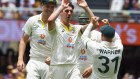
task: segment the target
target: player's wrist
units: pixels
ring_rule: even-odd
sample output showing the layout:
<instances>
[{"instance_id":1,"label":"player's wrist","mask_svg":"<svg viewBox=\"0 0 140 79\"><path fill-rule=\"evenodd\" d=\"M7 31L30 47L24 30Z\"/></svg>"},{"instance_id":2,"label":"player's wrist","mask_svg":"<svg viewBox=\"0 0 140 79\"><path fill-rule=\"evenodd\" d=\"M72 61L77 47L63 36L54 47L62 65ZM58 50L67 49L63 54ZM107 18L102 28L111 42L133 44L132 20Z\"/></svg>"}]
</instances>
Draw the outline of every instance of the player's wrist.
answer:
<instances>
[{"instance_id":1,"label":"player's wrist","mask_svg":"<svg viewBox=\"0 0 140 79\"><path fill-rule=\"evenodd\" d=\"M23 61L23 57L18 57L18 60L22 61L21 60Z\"/></svg>"},{"instance_id":2,"label":"player's wrist","mask_svg":"<svg viewBox=\"0 0 140 79\"><path fill-rule=\"evenodd\" d=\"M89 9L89 6L88 5L84 6L83 9L86 9L84 10Z\"/></svg>"}]
</instances>

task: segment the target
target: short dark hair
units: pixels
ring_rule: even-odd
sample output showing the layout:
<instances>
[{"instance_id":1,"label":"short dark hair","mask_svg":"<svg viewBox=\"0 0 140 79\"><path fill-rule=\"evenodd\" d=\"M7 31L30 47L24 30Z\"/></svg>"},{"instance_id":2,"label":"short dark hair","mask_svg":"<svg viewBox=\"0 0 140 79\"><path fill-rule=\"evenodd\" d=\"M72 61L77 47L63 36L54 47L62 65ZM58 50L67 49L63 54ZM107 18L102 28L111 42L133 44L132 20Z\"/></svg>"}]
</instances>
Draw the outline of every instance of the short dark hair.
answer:
<instances>
[{"instance_id":1,"label":"short dark hair","mask_svg":"<svg viewBox=\"0 0 140 79\"><path fill-rule=\"evenodd\" d=\"M73 6L72 2L69 2L69 6L73 8L71 9L74 9L74 4Z\"/></svg>"},{"instance_id":2,"label":"short dark hair","mask_svg":"<svg viewBox=\"0 0 140 79\"><path fill-rule=\"evenodd\" d=\"M104 37L111 39L115 36L115 30L112 26L108 25L105 25L101 27L100 30Z\"/></svg>"}]
</instances>

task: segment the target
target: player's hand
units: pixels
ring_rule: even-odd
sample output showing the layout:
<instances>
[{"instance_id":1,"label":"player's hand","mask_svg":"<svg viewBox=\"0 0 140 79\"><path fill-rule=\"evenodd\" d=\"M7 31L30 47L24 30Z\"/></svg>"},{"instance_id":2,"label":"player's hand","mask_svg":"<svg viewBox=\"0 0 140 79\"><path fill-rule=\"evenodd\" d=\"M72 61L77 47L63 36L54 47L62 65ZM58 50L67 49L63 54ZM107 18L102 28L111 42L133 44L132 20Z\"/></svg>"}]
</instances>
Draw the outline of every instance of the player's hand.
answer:
<instances>
[{"instance_id":1,"label":"player's hand","mask_svg":"<svg viewBox=\"0 0 140 79\"><path fill-rule=\"evenodd\" d=\"M79 6L83 8L87 7L88 6L86 1L84 0L77 0L78 7Z\"/></svg>"},{"instance_id":2,"label":"player's hand","mask_svg":"<svg viewBox=\"0 0 140 79\"><path fill-rule=\"evenodd\" d=\"M109 25L109 20L107 19L103 19L102 21L104 24L105 25Z\"/></svg>"},{"instance_id":3,"label":"player's hand","mask_svg":"<svg viewBox=\"0 0 140 79\"><path fill-rule=\"evenodd\" d=\"M83 75L82 73L83 78L87 78L91 75L92 71L92 67L90 67L86 68L83 72Z\"/></svg>"},{"instance_id":4,"label":"player's hand","mask_svg":"<svg viewBox=\"0 0 140 79\"><path fill-rule=\"evenodd\" d=\"M69 0L62 0L61 6L64 6L62 7L67 8L69 4Z\"/></svg>"},{"instance_id":5,"label":"player's hand","mask_svg":"<svg viewBox=\"0 0 140 79\"><path fill-rule=\"evenodd\" d=\"M46 64L50 65L51 58L49 56L45 61Z\"/></svg>"},{"instance_id":6,"label":"player's hand","mask_svg":"<svg viewBox=\"0 0 140 79\"><path fill-rule=\"evenodd\" d=\"M99 26L98 20L99 22L99 17L95 16L91 18L91 23L93 23L95 29L96 28Z\"/></svg>"},{"instance_id":7,"label":"player's hand","mask_svg":"<svg viewBox=\"0 0 140 79\"><path fill-rule=\"evenodd\" d=\"M26 70L25 69L25 65L23 61L24 60L18 60L17 67L18 71L21 72L25 72Z\"/></svg>"}]
</instances>

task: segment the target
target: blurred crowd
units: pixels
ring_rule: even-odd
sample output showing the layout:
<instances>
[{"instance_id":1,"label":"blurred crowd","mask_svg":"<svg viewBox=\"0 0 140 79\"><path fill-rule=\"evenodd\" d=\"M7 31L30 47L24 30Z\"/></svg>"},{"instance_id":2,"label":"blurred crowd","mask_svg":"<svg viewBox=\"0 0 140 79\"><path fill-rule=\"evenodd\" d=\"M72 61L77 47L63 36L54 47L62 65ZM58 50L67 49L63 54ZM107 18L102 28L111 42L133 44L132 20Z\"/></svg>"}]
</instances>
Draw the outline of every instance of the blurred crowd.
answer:
<instances>
[{"instance_id":1,"label":"blurred crowd","mask_svg":"<svg viewBox=\"0 0 140 79\"><path fill-rule=\"evenodd\" d=\"M0 0L0 8L1 6L0 15L0 19L18 19L27 20L29 17L37 14L41 12L39 11L35 11L31 9L27 10L24 9L27 8L41 8L40 5L40 3L41 5L40 0ZM109 0L110 4L107 5L110 5L111 3L110 10L112 11L116 11L127 10L123 12L122 12L121 16L122 14L121 19L127 18L125 20L125 22L134 23L140 23L140 12L139 12L138 13L134 11L139 11L140 11L140 0ZM96 0L93 0L93 3L96 3ZM92 8L91 6L91 9L94 9L94 4ZM117 18L120 14L118 15L117 16L115 15ZM71 0L74 2L75 2L75 0ZM60 1L62 0L58 0L58 2ZM133 12L129 12L129 11L133 11ZM7 8L9 9L4 9Z\"/></svg>"},{"instance_id":2,"label":"blurred crowd","mask_svg":"<svg viewBox=\"0 0 140 79\"><path fill-rule=\"evenodd\" d=\"M24 8L41 8L40 5L40 0L0 0L0 19L4 19L8 20L10 19L15 20L13 19L20 20L27 20L29 17L37 14L41 12L39 11L33 11L32 9L28 10L24 10ZM0 79L25 79L26 73L27 72L23 73L19 72L16 68L17 61L18 51L13 50L15 49L9 48L7 50L5 54L2 50L2 48L0 48ZM112 11L119 11L123 10L134 11L140 11L140 0L110 0L110 1L112 4L112 6L110 7ZM138 13L135 12L133 13L125 11L122 14L123 17L126 18L126 22L133 23L140 23L140 12ZM135 79L133 75L131 73L127 72L126 73L122 75L124 76L121 78L126 79ZM25 62L29 61L28 60L29 48L27 45L28 48L26 54L27 54L24 59L26 59ZM124 52L125 54L129 52L132 53L133 50L125 52ZM117 16L116 14L114 15L114 14L112 15ZM94 9L94 5L93 8L91 9ZM138 75L139 77L140 75L140 74ZM138 56L140 55L135 55Z\"/></svg>"},{"instance_id":3,"label":"blurred crowd","mask_svg":"<svg viewBox=\"0 0 140 79\"><path fill-rule=\"evenodd\" d=\"M136 11L140 11L140 0L125 0L125 3L123 7L124 10ZM140 13L135 13L123 12L123 16L128 17L128 22L133 23L138 23L136 22L140 23Z\"/></svg>"},{"instance_id":4,"label":"blurred crowd","mask_svg":"<svg viewBox=\"0 0 140 79\"><path fill-rule=\"evenodd\" d=\"M24 73L22 73L18 71L16 66L17 62L17 55L13 49L11 48L7 49L6 54L5 55L1 49L0 50L0 79L25 79L26 74L26 70Z\"/></svg>"},{"instance_id":5,"label":"blurred crowd","mask_svg":"<svg viewBox=\"0 0 140 79\"><path fill-rule=\"evenodd\" d=\"M120 21L131 23L140 23L140 4L140 0L112 0L112 4L110 10L113 11L122 11L122 14L118 14L118 15L114 13L112 17L114 16L119 17L121 17L121 20ZM138 10L139 12L137 12ZM114 20L115 22L115 19Z\"/></svg>"},{"instance_id":6,"label":"blurred crowd","mask_svg":"<svg viewBox=\"0 0 140 79\"><path fill-rule=\"evenodd\" d=\"M40 0L0 0L0 8L1 6L0 15L0 19L20 19L27 20L30 16L38 14L37 13L37 11L33 11L32 9L28 10L24 10L24 8L40 8Z\"/></svg>"}]
</instances>

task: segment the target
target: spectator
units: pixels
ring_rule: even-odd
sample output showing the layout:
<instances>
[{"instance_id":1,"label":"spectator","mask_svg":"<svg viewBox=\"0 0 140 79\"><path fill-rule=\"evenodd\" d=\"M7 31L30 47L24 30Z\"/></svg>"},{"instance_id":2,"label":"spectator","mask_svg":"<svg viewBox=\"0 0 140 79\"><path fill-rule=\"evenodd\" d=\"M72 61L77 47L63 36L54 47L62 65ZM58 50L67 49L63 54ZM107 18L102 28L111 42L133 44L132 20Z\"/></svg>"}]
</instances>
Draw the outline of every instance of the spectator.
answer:
<instances>
[{"instance_id":1,"label":"spectator","mask_svg":"<svg viewBox=\"0 0 140 79\"><path fill-rule=\"evenodd\" d=\"M111 11L121 11L123 7L124 3L124 0L112 0L111 7Z\"/></svg>"},{"instance_id":2,"label":"spectator","mask_svg":"<svg viewBox=\"0 0 140 79\"><path fill-rule=\"evenodd\" d=\"M129 22L133 22L138 23L139 22L140 24L140 13L130 13L130 15L128 21ZM133 4L133 8L129 10L134 11L140 11L140 8L138 6L138 2Z\"/></svg>"},{"instance_id":3,"label":"spectator","mask_svg":"<svg viewBox=\"0 0 140 79\"><path fill-rule=\"evenodd\" d=\"M123 6L124 10L128 10L132 9L134 4L138 2L135 0L125 0L124 7Z\"/></svg>"},{"instance_id":4,"label":"spectator","mask_svg":"<svg viewBox=\"0 0 140 79\"><path fill-rule=\"evenodd\" d=\"M0 54L0 73L5 74L6 74L6 70L7 70L6 66L7 64L6 60L6 56L1 52L0 51L1 56Z\"/></svg>"},{"instance_id":5,"label":"spectator","mask_svg":"<svg viewBox=\"0 0 140 79\"><path fill-rule=\"evenodd\" d=\"M13 79L14 79L12 73L12 69L15 68L11 65L8 65L7 68L7 73L4 78L6 79L10 79L8 78Z\"/></svg>"},{"instance_id":6,"label":"spectator","mask_svg":"<svg viewBox=\"0 0 140 79\"><path fill-rule=\"evenodd\" d=\"M3 11L0 10L0 19L3 19L4 17Z\"/></svg>"},{"instance_id":7,"label":"spectator","mask_svg":"<svg viewBox=\"0 0 140 79\"><path fill-rule=\"evenodd\" d=\"M14 65L14 61L13 63L14 57L14 50L9 48L9 50L8 48L6 55L7 53L8 63L10 65Z\"/></svg>"},{"instance_id":8,"label":"spectator","mask_svg":"<svg viewBox=\"0 0 140 79\"><path fill-rule=\"evenodd\" d=\"M128 18L128 22L131 23L135 23L133 22L138 23L140 22L140 13L135 13L123 12L123 16ZM125 3L127 4L124 5L124 9L132 11L140 11L139 4L138 6L138 1L134 0L131 0ZM129 2L129 3L128 4L128 2Z\"/></svg>"},{"instance_id":9,"label":"spectator","mask_svg":"<svg viewBox=\"0 0 140 79\"><path fill-rule=\"evenodd\" d=\"M40 0L36 0L34 5L32 5L36 8L42 7L40 6L41 4Z\"/></svg>"},{"instance_id":10,"label":"spectator","mask_svg":"<svg viewBox=\"0 0 140 79\"><path fill-rule=\"evenodd\" d=\"M2 5L2 9L4 13L4 19L13 19L14 17L14 15L17 11L15 4L11 3L10 0L1 0ZM5 8L8 8L8 10L5 10Z\"/></svg>"},{"instance_id":11,"label":"spectator","mask_svg":"<svg viewBox=\"0 0 140 79\"><path fill-rule=\"evenodd\" d=\"M34 11L32 9L28 10L24 10L24 8L33 8L34 3L35 5L35 0L21 0L20 5L20 12L19 10L20 19L22 19L26 20L32 15Z\"/></svg>"}]
</instances>

